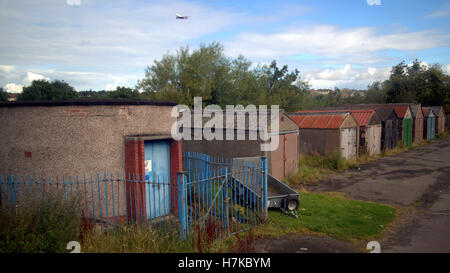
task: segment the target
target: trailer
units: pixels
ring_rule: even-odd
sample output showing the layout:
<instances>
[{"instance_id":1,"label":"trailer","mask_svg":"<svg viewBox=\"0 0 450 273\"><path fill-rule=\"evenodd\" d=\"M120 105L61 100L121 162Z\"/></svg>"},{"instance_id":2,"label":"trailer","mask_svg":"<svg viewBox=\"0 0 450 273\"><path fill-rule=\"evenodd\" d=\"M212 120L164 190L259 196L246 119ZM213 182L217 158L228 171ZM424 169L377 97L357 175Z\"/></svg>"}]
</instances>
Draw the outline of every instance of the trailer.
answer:
<instances>
[{"instance_id":1,"label":"trailer","mask_svg":"<svg viewBox=\"0 0 450 273\"><path fill-rule=\"evenodd\" d=\"M271 175L267 173L267 208L280 209L283 213L292 215L297 217L296 212L300 204L300 200L299 193L294 190L285 183L277 179ZM232 175L228 184L231 189L239 198L243 200L243 204L248 207L255 207L255 202L259 205L264 191L260 185L256 184L249 184L237 175L238 171L232 171ZM240 160L243 161L249 160L249 158L237 158L232 161Z\"/></svg>"},{"instance_id":2,"label":"trailer","mask_svg":"<svg viewBox=\"0 0 450 273\"><path fill-rule=\"evenodd\" d=\"M283 182L278 180L272 176L268 174L268 208L277 208L281 210L287 214L292 214L297 217L296 212L300 204L300 200L299 193L294 190Z\"/></svg>"}]
</instances>

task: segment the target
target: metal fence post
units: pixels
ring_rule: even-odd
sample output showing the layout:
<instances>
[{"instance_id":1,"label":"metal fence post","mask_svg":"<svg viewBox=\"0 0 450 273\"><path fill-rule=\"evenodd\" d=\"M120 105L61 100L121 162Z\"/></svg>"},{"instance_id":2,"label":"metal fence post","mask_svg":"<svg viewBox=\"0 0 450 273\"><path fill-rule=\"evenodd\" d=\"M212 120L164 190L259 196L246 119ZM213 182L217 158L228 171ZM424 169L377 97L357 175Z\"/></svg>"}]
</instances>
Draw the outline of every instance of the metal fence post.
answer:
<instances>
[{"instance_id":1,"label":"metal fence post","mask_svg":"<svg viewBox=\"0 0 450 273\"><path fill-rule=\"evenodd\" d=\"M261 170L263 173L262 180L263 194L262 198L263 206L263 220L264 222L267 221L268 213L268 207L267 200L268 202L267 183L268 178L267 165L267 157L263 156L262 158L261 156Z\"/></svg>"},{"instance_id":2,"label":"metal fence post","mask_svg":"<svg viewBox=\"0 0 450 273\"><path fill-rule=\"evenodd\" d=\"M185 194L186 194L185 187L185 176L182 172L178 172L177 174L178 182L178 217L180 225L180 240L184 240L186 236L187 223L186 222L186 210L185 203L186 199Z\"/></svg>"},{"instance_id":3,"label":"metal fence post","mask_svg":"<svg viewBox=\"0 0 450 273\"><path fill-rule=\"evenodd\" d=\"M224 203L224 205L222 205L222 211L224 226L224 230L226 230L228 229L229 215L229 209L228 190L227 184L228 182L228 171L226 167L224 168L222 168L222 175L224 180L223 184L222 193L222 199Z\"/></svg>"}]
</instances>

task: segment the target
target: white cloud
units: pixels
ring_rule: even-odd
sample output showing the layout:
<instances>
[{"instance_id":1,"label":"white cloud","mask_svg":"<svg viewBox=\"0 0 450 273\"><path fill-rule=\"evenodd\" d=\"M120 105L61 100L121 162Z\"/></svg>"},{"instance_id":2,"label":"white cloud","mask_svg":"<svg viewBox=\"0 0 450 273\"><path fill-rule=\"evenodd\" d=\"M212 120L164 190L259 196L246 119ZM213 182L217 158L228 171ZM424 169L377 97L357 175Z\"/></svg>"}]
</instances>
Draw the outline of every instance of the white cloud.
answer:
<instances>
[{"instance_id":1,"label":"white cloud","mask_svg":"<svg viewBox=\"0 0 450 273\"><path fill-rule=\"evenodd\" d=\"M261 33L253 32L240 34L233 41L226 44L226 50L232 55L244 54L244 56L258 58L286 58L293 55L300 54L309 54L335 58L341 57L356 56L361 59L365 59L369 53L372 54L384 50L396 50L409 51L429 49L450 44L450 34L426 30L405 33L383 34L378 34L375 28L367 27L340 29L334 26L328 25L317 25L308 27L294 28L282 32L274 33Z\"/></svg>"},{"instance_id":2,"label":"white cloud","mask_svg":"<svg viewBox=\"0 0 450 273\"><path fill-rule=\"evenodd\" d=\"M13 71L14 69L14 67L9 65L0 65L0 71L1 71L5 73L9 73Z\"/></svg>"},{"instance_id":3,"label":"white cloud","mask_svg":"<svg viewBox=\"0 0 450 273\"><path fill-rule=\"evenodd\" d=\"M450 75L450 64L448 64L443 67L443 68L446 73L446 74Z\"/></svg>"},{"instance_id":4,"label":"white cloud","mask_svg":"<svg viewBox=\"0 0 450 273\"><path fill-rule=\"evenodd\" d=\"M119 79L115 81L115 82L111 84L111 83L106 84L105 89L106 90L114 90L119 86L125 86L126 84L126 79L122 79L124 78L120 79Z\"/></svg>"},{"instance_id":5,"label":"white cloud","mask_svg":"<svg viewBox=\"0 0 450 273\"><path fill-rule=\"evenodd\" d=\"M168 52L173 53L182 46L197 47L200 41L210 42L215 38L202 39L231 26L243 23L247 25L256 24L251 16L225 8L217 9L203 3L182 1L142 1L130 4L126 1L95 1L91 3L82 1L83 9L68 9L65 2L61 5L55 5L53 0L41 0L24 3L20 1L0 1L0 37L6 37L0 44L0 60L5 64L10 64L35 72L46 69L50 64L61 72L74 70L93 72L109 76L101 79L85 75L84 79L89 79L89 82L83 82L74 77L76 84L68 81L69 77L63 78L80 90L92 88L97 90L105 87L108 83L113 84L117 76L127 78L127 84L130 84L130 78L142 78L146 67ZM7 79L4 75L0 75L0 85L12 82L21 83L22 78ZM175 15L178 11L189 16L189 20L176 20ZM61 79L52 75L50 79ZM32 65L33 69L26 69Z\"/></svg>"},{"instance_id":6,"label":"white cloud","mask_svg":"<svg viewBox=\"0 0 450 273\"><path fill-rule=\"evenodd\" d=\"M368 74L372 76L375 75L375 74L377 70L376 68L369 67L367 70L368 73L370 73Z\"/></svg>"},{"instance_id":7,"label":"white cloud","mask_svg":"<svg viewBox=\"0 0 450 273\"><path fill-rule=\"evenodd\" d=\"M80 6L81 4L81 0L66 0L66 3L70 6Z\"/></svg>"},{"instance_id":8,"label":"white cloud","mask_svg":"<svg viewBox=\"0 0 450 273\"><path fill-rule=\"evenodd\" d=\"M4 88L8 93L21 93L23 88L23 86L22 85L18 85L14 83L9 83L5 85Z\"/></svg>"},{"instance_id":9,"label":"white cloud","mask_svg":"<svg viewBox=\"0 0 450 273\"><path fill-rule=\"evenodd\" d=\"M51 80L47 77L43 76L43 75L31 72L27 72L27 76L26 77L23 81L25 83L30 84L35 80L44 80L49 81Z\"/></svg>"},{"instance_id":10,"label":"white cloud","mask_svg":"<svg viewBox=\"0 0 450 273\"><path fill-rule=\"evenodd\" d=\"M375 5L381 5L381 0L366 0L368 5L372 6Z\"/></svg>"},{"instance_id":11,"label":"white cloud","mask_svg":"<svg viewBox=\"0 0 450 273\"><path fill-rule=\"evenodd\" d=\"M337 68L329 69L331 68L313 70L306 73L303 78L311 84L313 88L331 88L337 87L364 88L373 81L382 81L389 78L391 67L384 67L376 68L372 67L364 68L353 68L350 64L346 64L343 68Z\"/></svg>"}]
</instances>

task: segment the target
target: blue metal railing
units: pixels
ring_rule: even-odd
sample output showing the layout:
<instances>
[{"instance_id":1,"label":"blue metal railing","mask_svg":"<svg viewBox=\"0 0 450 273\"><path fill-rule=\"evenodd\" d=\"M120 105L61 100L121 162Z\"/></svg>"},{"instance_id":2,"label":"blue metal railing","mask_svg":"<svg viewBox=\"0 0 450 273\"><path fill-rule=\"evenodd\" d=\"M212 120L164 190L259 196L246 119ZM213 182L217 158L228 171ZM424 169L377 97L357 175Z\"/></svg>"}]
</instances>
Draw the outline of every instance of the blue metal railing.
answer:
<instances>
[{"instance_id":1,"label":"blue metal railing","mask_svg":"<svg viewBox=\"0 0 450 273\"><path fill-rule=\"evenodd\" d=\"M184 152L183 158L184 173L180 174L179 186L185 199L180 204L180 212L183 212L185 227L185 232L180 233L181 237L187 236L189 230L196 230L210 235L217 239L247 230L264 222L267 218L267 186L266 157L230 159L222 157L216 157L194 152Z\"/></svg>"},{"instance_id":2,"label":"blue metal railing","mask_svg":"<svg viewBox=\"0 0 450 273\"><path fill-rule=\"evenodd\" d=\"M171 201L177 193L167 177L154 176L150 178L144 179L138 175L127 176L120 174L105 173L101 175L77 177L49 177L6 175L0 174L0 207L12 214L28 209L39 208L39 203L49 201L55 204L61 204L53 201L60 200L78 206L80 211L83 223L91 227L98 226L106 230L114 230L124 224L145 224L157 230L171 228L177 228L177 216L176 207Z\"/></svg>"},{"instance_id":3,"label":"blue metal railing","mask_svg":"<svg viewBox=\"0 0 450 273\"><path fill-rule=\"evenodd\" d=\"M0 208L10 214L16 214L24 210L35 209L39 210L39 203L48 201L56 206L62 203L57 200L78 206L83 225L89 228L99 227L107 231L114 230L125 224L144 224L155 230L176 230L182 239L199 232L211 239L221 239L235 233L247 230L264 222L267 218L267 164L265 158L237 159L230 159L202 154L185 152L183 158L184 170L177 177L147 176L106 173L87 176L61 177L21 176L0 174Z\"/></svg>"}]
</instances>

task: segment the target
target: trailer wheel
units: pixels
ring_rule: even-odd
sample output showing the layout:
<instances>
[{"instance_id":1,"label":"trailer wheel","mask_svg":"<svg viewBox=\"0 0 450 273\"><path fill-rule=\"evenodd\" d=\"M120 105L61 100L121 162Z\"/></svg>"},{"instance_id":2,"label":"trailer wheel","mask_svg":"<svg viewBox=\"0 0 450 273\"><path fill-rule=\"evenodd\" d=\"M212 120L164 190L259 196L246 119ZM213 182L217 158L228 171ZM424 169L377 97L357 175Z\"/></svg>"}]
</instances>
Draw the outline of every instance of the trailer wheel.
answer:
<instances>
[{"instance_id":1,"label":"trailer wheel","mask_svg":"<svg viewBox=\"0 0 450 273\"><path fill-rule=\"evenodd\" d=\"M298 209L299 205L299 201L296 199L287 199L285 202L285 206L284 206L286 211L296 211Z\"/></svg>"}]
</instances>

